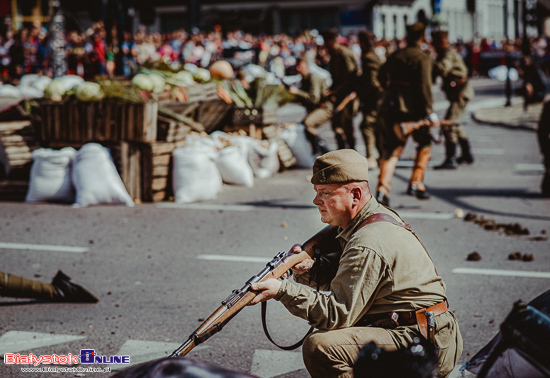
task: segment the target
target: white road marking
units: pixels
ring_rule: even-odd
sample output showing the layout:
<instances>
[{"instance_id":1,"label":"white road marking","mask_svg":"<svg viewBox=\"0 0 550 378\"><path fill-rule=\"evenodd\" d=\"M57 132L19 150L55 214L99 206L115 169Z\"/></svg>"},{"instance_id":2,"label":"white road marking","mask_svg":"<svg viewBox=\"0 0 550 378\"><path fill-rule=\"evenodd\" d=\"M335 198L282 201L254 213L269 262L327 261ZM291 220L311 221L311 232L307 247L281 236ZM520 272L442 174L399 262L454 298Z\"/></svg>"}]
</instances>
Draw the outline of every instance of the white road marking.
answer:
<instances>
[{"instance_id":1,"label":"white road marking","mask_svg":"<svg viewBox=\"0 0 550 378\"><path fill-rule=\"evenodd\" d=\"M305 369L301 353L299 352L278 351L257 349L254 353L252 364L250 371L251 374L262 378L269 378L292 372L301 369Z\"/></svg>"},{"instance_id":2,"label":"white road marking","mask_svg":"<svg viewBox=\"0 0 550 378\"><path fill-rule=\"evenodd\" d=\"M518 163L520 164L515 164L514 169L514 170L519 171L533 171L544 172L544 168L543 164L536 164Z\"/></svg>"},{"instance_id":3,"label":"white road marking","mask_svg":"<svg viewBox=\"0 0 550 378\"><path fill-rule=\"evenodd\" d=\"M410 219L420 219L443 220L447 220L454 219L455 217L454 213L436 213L424 212L402 211L398 211L399 215L405 220Z\"/></svg>"},{"instance_id":4,"label":"white road marking","mask_svg":"<svg viewBox=\"0 0 550 378\"><path fill-rule=\"evenodd\" d=\"M456 268L452 270L452 272L458 274L490 275L499 276L516 277L539 278L550 278L550 272L526 271L512 270L490 269L463 268L462 268Z\"/></svg>"},{"instance_id":5,"label":"white road marking","mask_svg":"<svg viewBox=\"0 0 550 378\"><path fill-rule=\"evenodd\" d=\"M47 346L70 342L77 340L85 339L87 337L61 334L39 333L35 332L15 331L8 331L0 337L0 355L4 355L6 353L14 353L22 351L31 351L35 349Z\"/></svg>"},{"instance_id":6,"label":"white road marking","mask_svg":"<svg viewBox=\"0 0 550 378\"><path fill-rule=\"evenodd\" d=\"M87 252L90 250L85 247L69 246L47 245L36 244L14 243L0 242L0 249L6 249L29 250L49 251L54 252L63 252L82 253Z\"/></svg>"},{"instance_id":7,"label":"white road marking","mask_svg":"<svg viewBox=\"0 0 550 378\"><path fill-rule=\"evenodd\" d=\"M201 210L228 211L239 211L244 212L253 210L257 207L250 205L231 205L199 203L182 204L173 202L164 202L160 203L157 203L155 207L160 208L183 209Z\"/></svg>"},{"instance_id":8,"label":"white road marking","mask_svg":"<svg viewBox=\"0 0 550 378\"><path fill-rule=\"evenodd\" d=\"M163 342L139 340L127 340L115 355L124 356L130 356L130 364L121 365L119 364L112 364L108 365L114 370L123 368L144 362L166 357L172 354L182 343ZM201 345L194 348L193 351L196 351L208 348L208 346Z\"/></svg>"},{"instance_id":9,"label":"white road marking","mask_svg":"<svg viewBox=\"0 0 550 378\"><path fill-rule=\"evenodd\" d=\"M197 255L197 258L201 260L218 261L240 262L263 263L267 263L272 259L262 257L242 256L228 255L224 255L206 254L204 255Z\"/></svg>"}]
</instances>

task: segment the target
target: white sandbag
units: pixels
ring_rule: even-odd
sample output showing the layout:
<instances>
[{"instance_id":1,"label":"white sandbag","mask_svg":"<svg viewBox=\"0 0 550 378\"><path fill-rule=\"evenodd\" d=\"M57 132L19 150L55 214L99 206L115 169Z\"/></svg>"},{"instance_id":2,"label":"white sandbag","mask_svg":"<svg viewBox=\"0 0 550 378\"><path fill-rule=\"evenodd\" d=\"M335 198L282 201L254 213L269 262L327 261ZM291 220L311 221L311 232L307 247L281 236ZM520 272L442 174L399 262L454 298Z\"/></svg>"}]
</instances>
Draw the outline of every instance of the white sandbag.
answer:
<instances>
[{"instance_id":1,"label":"white sandbag","mask_svg":"<svg viewBox=\"0 0 550 378\"><path fill-rule=\"evenodd\" d=\"M191 203L201 201L215 199L222 188L222 178L215 162L216 153L211 140L203 137L204 141L197 141L197 143L181 148L177 148L172 152L173 160L173 174L172 181L173 185L174 197L176 203ZM208 144L207 140L210 140L210 147Z\"/></svg>"},{"instance_id":2,"label":"white sandbag","mask_svg":"<svg viewBox=\"0 0 550 378\"><path fill-rule=\"evenodd\" d=\"M133 207L134 203L127 191L118 173L109 153L108 149L97 143L87 143L78 151L73 165L72 180L76 190L76 199L73 207L86 207L91 205L104 204L123 204L127 206Z\"/></svg>"},{"instance_id":3,"label":"white sandbag","mask_svg":"<svg viewBox=\"0 0 550 378\"><path fill-rule=\"evenodd\" d=\"M215 160L224 183L234 185L239 185L247 187L253 187L254 183L254 174L250 165L248 162L248 157L246 147L235 145L226 147L219 151Z\"/></svg>"},{"instance_id":4,"label":"white sandbag","mask_svg":"<svg viewBox=\"0 0 550 378\"><path fill-rule=\"evenodd\" d=\"M280 164L278 154L278 144L274 141L254 141L250 146L248 157L248 161L251 166L255 176L260 179L267 178L272 176L280 170ZM267 143L267 146L263 145Z\"/></svg>"},{"instance_id":5,"label":"white sandbag","mask_svg":"<svg viewBox=\"0 0 550 378\"><path fill-rule=\"evenodd\" d=\"M285 127L281 130L280 137L288 146L296 159L296 166L302 168L312 168L315 159L311 151L311 147L305 135L305 126L302 124L293 124Z\"/></svg>"},{"instance_id":6,"label":"white sandbag","mask_svg":"<svg viewBox=\"0 0 550 378\"><path fill-rule=\"evenodd\" d=\"M60 150L56 150L45 148L41 148L33 151L33 161L30 173L29 187L26 195L25 202L29 203L44 202L57 202L72 203L75 199L75 191L71 179L72 164L76 154L76 150L71 147L67 147Z\"/></svg>"}]
</instances>

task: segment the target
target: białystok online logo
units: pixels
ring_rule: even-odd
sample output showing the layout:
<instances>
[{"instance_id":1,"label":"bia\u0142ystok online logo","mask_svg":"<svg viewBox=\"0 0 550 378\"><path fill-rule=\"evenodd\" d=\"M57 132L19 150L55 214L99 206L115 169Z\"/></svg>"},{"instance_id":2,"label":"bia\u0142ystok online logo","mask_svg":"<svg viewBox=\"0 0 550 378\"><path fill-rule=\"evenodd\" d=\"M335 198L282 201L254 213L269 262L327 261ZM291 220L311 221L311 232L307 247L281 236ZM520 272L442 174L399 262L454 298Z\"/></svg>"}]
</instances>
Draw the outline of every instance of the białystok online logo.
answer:
<instances>
[{"instance_id":1,"label":"bia\u0142ystok online logo","mask_svg":"<svg viewBox=\"0 0 550 378\"><path fill-rule=\"evenodd\" d=\"M70 354L66 355L45 355L37 356L32 354L26 355L7 353L4 354L4 364L31 364L35 366L42 364L122 364L130 364L130 356L125 355L118 356L114 355L108 356L98 355L94 349L81 349L79 355L74 355Z\"/></svg>"}]
</instances>

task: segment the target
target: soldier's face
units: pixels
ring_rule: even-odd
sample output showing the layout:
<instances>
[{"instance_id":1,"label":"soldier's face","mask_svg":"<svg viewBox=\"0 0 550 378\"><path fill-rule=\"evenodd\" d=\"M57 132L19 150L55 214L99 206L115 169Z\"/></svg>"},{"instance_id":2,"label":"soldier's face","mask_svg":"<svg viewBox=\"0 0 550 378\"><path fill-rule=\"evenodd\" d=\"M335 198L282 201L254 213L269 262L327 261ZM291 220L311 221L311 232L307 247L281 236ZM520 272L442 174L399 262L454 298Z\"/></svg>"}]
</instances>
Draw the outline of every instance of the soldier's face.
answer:
<instances>
[{"instance_id":1,"label":"soldier's face","mask_svg":"<svg viewBox=\"0 0 550 378\"><path fill-rule=\"evenodd\" d=\"M321 215L321 222L336 226L345 227L352 220L351 211L354 197L351 191L347 186L340 184L326 184L324 185L314 185L314 188L316 195L313 202L317 207Z\"/></svg>"}]
</instances>

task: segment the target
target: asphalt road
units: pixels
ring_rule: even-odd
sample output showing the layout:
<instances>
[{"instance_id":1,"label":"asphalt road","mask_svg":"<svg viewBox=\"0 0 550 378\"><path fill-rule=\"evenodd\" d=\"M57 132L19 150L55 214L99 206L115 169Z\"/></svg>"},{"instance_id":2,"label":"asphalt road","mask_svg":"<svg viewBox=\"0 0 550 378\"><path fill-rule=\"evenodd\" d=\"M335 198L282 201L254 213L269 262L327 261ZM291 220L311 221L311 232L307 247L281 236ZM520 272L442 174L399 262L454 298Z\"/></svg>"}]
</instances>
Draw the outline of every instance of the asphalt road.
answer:
<instances>
[{"instance_id":1,"label":"asphalt road","mask_svg":"<svg viewBox=\"0 0 550 378\"><path fill-rule=\"evenodd\" d=\"M59 268L101 298L98 304L52 304L28 300L0 298L0 354L15 353L22 355L78 355L81 349L93 349L101 356L130 356L132 363L159 358L168 354L187 338L233 289L239 288L277 253L305 240L323 227L312 201L313 195L308 169L291 169L264 180L256 180L253 189L225 185L217 200L188 206L175 206L170 202L140 204L133 208L117 206L99 206L77 209L67 205L0 202L0 263L2 271L49 282ZM550 263L548 235L550 231L550 200L540 197L541 160L534 131L476 124L467 117L465 126L471 140L476 163L451 171L428 171L425 180L432 197L429 201L419 201L405 193L414 153L413 142L407 146L394 177L391 204L415 230L429 251L446 285L451 308L457 316L464 341L462 364L491 339L517 299L528 301L550 288ZM193 358L263 377L307 377L299 351L281 352L267 340L262 331L259 306L247 307L220 332L188 355ZM283 345L293 343L308 330L306 323L293 317L276 302L269 306L269 325L274 338ZM478 224L455 217L457 208L505 224L519 224L529 230L529 235L513 236L487 230ZM503 84L484 79L475 81L477 96L473 105L503 100ZM21 372L28 365L8 364L0 362L0 376L43 377L45 373ZM514 252L533 254L533 261L508 260L508 255ZM436 165L443 160L444 147L435 145L431 165ZM99 373L70 372L56 375L66 377L103 375ZM83 249L64 252L48 246L75 246ZM482 259L468 262L467 256L476 250ZM437 92L438 111L442 112L445 104ZM371 189L375 188L377 171L371 174ZM321 129L330 142L330 127ZM97 364L98 368L114 366Z\"/></svg>"}]
</instances>

